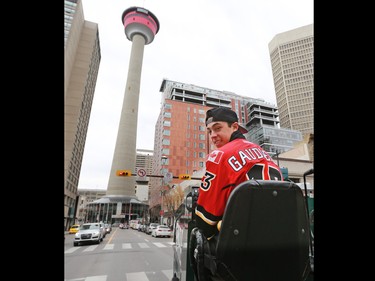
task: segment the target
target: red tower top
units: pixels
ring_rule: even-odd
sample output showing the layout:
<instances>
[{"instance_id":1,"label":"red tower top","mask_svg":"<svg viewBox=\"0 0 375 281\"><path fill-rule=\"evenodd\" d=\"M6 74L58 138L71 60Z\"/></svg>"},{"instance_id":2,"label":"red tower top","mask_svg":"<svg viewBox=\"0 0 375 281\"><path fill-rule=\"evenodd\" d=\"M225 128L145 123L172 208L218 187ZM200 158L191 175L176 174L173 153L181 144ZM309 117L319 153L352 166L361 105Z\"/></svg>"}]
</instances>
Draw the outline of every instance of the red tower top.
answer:
<instances>
[{"instance_id":1,"label":"red tower top","mask_svg":"<svg viewBox=\"0 0 375 281\"><path fill-rule=\"evenodd\" d=\"M137 34L142 35L145 39L145 43L146 45L152 42L156 33L159 31L159 22L155 15L151 12L146 9L139 7L131 7L127 9L122 13L121 19L124 26L124 30L127 37L131 42L134 35Z\"/></svg>"}]
</instances>

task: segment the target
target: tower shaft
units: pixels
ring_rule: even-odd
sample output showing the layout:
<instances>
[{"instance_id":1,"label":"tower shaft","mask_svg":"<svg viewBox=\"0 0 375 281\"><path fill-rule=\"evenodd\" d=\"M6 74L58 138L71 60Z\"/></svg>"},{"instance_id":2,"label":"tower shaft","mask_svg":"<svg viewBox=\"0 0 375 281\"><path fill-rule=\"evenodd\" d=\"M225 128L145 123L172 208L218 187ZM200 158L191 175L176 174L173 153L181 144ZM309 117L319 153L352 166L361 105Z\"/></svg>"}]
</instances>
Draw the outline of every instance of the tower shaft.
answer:
<instances>
[{"instance_id":1,"label":"tower shaft","mask_svg":"<svg viewBox=\"0 0 375 281\"><path fill-rule=\"evenodd\" d=\"M138 109L142 66L143 60L144 46L152 42L159 29L159 21L151 12L143 8L137 7L131 7L124 11L121 18L126 36L132 43L131 53L129 63L128 74L125 91L121 114L114 154L110 174L106 195L119 195L135 197L135 178L131 176L130 177L116 176L116 170L129 170L135 173L136 153L136 145L138 121Z\"/></svg>"},{"instance_id":2,"label":"tower shaft","mask_svg":"<svg viewBox=\"0 0 375 281\"><path fill-rule=\"evenodd\" d=\"M116 176L116 170L120 170L124 169L134 171L136 159L136 143L138 119L138 111L140 88L142 64L144 50L145 40L143 36L136 34L133 38L127 80L124 97L118 132L110 175L107 191L107 195L121 195L134 196L135 178L133 177L120 177Z\"/></svg>"}]
</instances>

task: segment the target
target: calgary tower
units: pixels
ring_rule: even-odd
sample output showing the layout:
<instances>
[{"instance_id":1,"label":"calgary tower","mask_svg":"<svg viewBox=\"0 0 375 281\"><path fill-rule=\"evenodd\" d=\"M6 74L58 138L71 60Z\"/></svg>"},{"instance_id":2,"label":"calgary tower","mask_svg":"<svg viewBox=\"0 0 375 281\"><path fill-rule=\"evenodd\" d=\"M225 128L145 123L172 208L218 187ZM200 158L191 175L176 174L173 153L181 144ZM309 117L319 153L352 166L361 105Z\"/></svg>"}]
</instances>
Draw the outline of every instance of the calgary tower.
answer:
<instances>
[{"instance_id":1,"label":"calgary tower","mask_svg":"<svg viewBox=\"0 0 375 281\"><path fill-rule=\"evenodd\" d=\"M128 40L132 41L132 45L125 91L119 126L109 180L106 195L118 195L135 197L135 178L131 176L123 177L115 175L117 170L129 170L134 173L136 158L136 146L138 110L140 87L142 64L143 60L144 46L151 43L159 30L159 22L155 15L146 9L139 7L130 7L123 12L121 18L126 36Z\"/></svg>"}]
</instances>

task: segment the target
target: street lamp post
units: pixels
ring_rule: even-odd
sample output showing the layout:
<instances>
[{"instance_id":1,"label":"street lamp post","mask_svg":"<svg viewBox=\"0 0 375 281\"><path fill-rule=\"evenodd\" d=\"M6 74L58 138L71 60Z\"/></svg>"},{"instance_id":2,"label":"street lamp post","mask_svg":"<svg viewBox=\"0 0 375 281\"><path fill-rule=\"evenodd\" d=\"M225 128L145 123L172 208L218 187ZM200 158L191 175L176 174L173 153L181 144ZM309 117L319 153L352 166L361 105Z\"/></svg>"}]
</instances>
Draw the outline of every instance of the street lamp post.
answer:
<instances>
[{"instance_id":1,"label":"street lamp post","mask_svg":"<svg viewBox=\"0 0 375 281\"><path fill-rule=\"evenodd\" d=\"M165 193L164 186L165 182L165 178L166 174L165 175L164 165L168 164L167 163L168 157L166 155L162 155L161 159L162 173L164 174L164 178L162 180L162 187L161 185L162 190L160 191L161 197L161 202L160 219L160 224L163 224L164 211L163 204L163 198Z\"/></svg>"},{"instance_id":2,"label":"street lamp post","mask_svg":"<svg viewBox=\"0 0 375 281\"><path fill-rule=\"evenodd\" d=\"M280 152L278 150L276 154L277 160L277 165L280 166L279 161L279 156Z\"/></svg>"},{"instance_id":3,"label":"street lamp post","mask_svg":"<svg viewBox=\"0 0 375 281\"><path fill-rule=\"evenodd\" d=\"M163 191L162 189L160 193L161 195L161 203L160 218L160 224L163 224L163 217L164 213L163 202L163 197L165 193L164 189Z\"/></svg>"},{"instance_id":4,"label":"street lamp post","mask_svg":"<svg viewBox=\"0 0 375 281\"><path fill-rule=\"evenodd\" d=\"M272 159L275 155L276 157L278 167L279 165L280 167L279 160L279 155L281 152L278 148L275 153L274 151L274 153L272 157Z\"/></svg>"}]
</instances>

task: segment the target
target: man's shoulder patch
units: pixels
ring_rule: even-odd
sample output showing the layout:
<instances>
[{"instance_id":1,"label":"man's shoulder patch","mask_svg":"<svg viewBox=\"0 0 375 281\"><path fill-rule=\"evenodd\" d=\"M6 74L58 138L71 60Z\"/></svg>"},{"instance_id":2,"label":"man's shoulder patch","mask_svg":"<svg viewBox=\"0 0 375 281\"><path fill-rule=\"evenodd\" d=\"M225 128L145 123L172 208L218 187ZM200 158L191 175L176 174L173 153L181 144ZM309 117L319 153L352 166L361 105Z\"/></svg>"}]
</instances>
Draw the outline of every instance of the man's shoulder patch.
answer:
<instances>
[{"instance_id":1,"label":"man's shoulder patch","mask_svg":"<svg viewBox=\"0 0 375 281\"><path fill-rule=\"evenodd\" d=\"M207 161L214 162L212 163L219 164L223 154L225 153L222 151L215 150L209 154Z\"/></svg>"}]
</instances>

